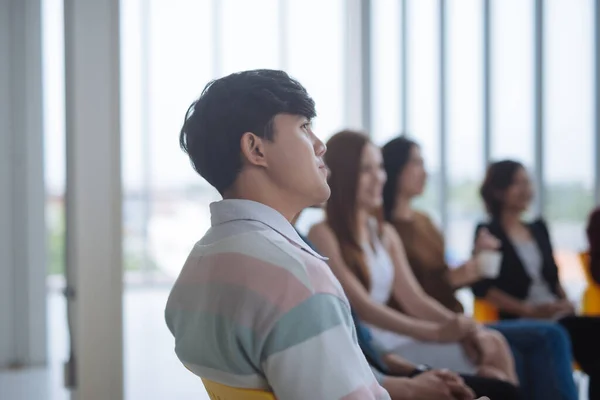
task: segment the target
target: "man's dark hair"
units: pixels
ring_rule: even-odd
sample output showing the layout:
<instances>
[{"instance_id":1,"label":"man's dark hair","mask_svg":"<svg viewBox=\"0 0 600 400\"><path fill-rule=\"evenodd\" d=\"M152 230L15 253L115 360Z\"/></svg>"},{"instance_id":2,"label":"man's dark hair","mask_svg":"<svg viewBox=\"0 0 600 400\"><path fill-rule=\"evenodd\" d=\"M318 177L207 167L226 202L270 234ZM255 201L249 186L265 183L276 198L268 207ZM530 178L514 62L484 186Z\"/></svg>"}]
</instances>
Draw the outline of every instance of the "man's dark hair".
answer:
<instances>
[{"instance_id":1,"label":"man's dark hair","mask_svg":"<svg viewBox=\"0 0 600 400\"><path fill-rule=\"evenodd\" d=\"M191 104L186 114L184 123L180 133L180 146L188 155L195 170L222 194L231 187L242 167L240 141L244 133L251 132L262 138L273 140L275 134L273 124L275 115L283 113L303 116L310 120L316 115L314 102L302 85L282 71L262 69L235 73L208 83L199 98Z\"/></svg>"}]
</instances>

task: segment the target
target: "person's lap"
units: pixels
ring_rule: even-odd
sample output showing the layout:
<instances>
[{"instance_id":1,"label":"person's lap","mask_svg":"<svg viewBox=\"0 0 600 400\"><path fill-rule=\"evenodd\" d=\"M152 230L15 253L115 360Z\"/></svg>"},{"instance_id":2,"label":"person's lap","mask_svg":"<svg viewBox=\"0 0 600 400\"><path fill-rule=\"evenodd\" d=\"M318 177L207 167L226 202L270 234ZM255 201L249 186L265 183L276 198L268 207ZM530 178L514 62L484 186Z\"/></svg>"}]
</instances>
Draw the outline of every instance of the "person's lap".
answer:
<instances>
[{"instance_id":1,"label":"person's lap","mask_svg":"<svg viewBox=\"0 0 600 400\"><path fill-rule=\"evenodd\" d=\"M525 393L528 393L528 398L553 399L577 399L577 391L573 380L571 362L572 358L569 338L566 331L556 323L546 321L528 320L511 320L489 325L489 327L502 333L507 340L513 352L518 374Z\"/></svg>"},{"instance_id":2,"label":"person's lap","mask_svg":"<svg viewBox=\"0 0 600 400\"><path fill-rule=\"evenodd\" d=\"M455 372L463 374L476 374L478 367L470 361L462 347L459 343L438 343L430 342L412 341L396 347L392 352L415 364L425 364L438 369L448 369Z\"/></svg>"},{"instance_id":3,"label":"person's lap","mask_svg":"<svg viewBox=\"0 0 600 400\"><path fill-rule=\"evenodd\" d=\"M477 397L486 396L493 400L495 399L512 400L524 399L524 398L520 390L515 386L507 382L495 379L471 375L466 375L462 374L461 376L467 386L469 386L475 393Z\"/></svg>"},{"instance_id":4,"label":"person's lap","mask_svg":"<svg viewBox=\"0 0 600 400\"><path fill-rule=\"evenodd\" d=\"M597 345L597 341L600 336L600 317L582 316L568 316L562 318L558 321L560 325L564 327L570 336L573 350L574 357L584 371L593 370L597 370L600 365L600 346Z\"/></svg>"}]
</instances>

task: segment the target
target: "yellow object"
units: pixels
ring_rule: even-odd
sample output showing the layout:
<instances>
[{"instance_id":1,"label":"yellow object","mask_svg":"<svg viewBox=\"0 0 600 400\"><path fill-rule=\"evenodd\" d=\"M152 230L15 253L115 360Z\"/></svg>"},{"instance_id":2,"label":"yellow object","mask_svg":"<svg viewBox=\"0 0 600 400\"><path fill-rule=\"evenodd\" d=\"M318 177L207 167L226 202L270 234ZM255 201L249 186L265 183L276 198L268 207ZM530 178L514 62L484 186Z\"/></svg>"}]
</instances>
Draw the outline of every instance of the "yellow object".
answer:
<instances>
[{"instance_id":1,"label":"yellow object","mask_svg":"<svg viewBox=\"0 0 600 400\"><path fill-rule=\"evenodd\" d=\"M579 256L584 272L586 278L587 286L584 292L582 300L582 314L586 316L600 316L600 285L597 284L593 278L591 272L590 258L589 253L585 252L579 254Z\"/></svg>"},{"instance_id":2,"label":"yellow object","mask_svg":"<svg viewBox=\"0 0 600 400\"><path fill-rule=\"evenodd\" d=\"M474 308L473 317L477 322L484 323L489 323L498 322L499 318L498 310L492 304L485 300L479 298L475 298L474 304Z\"/></svg>"},{"instance_id":3,"label":"yellow object","mask_svg":"<svg viewBox=\"0 0 600 400\"><path fill-rule=\"evenodd\" d=\"M227 386L204 378L202 378L203 383L208 394L211 400L276 400L273 393L252 389L244 389Z\"/></svg>"}]
</instances>

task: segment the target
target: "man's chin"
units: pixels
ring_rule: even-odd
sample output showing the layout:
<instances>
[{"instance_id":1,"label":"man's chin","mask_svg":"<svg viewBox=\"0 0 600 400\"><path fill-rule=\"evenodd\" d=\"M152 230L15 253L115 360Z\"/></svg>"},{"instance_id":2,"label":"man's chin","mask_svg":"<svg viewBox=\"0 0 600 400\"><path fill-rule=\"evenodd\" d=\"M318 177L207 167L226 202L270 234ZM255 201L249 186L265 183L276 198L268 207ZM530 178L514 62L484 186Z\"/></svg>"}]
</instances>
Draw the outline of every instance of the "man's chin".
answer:
<instances>
[{"instance_id":1,"label":"man's chin","mask_svg":"<svg viewBox=\"0 0 600 400\"><path fill-rule=\"evenodd\" d=\"M318 194L314 200L314 202L313 206L316 207L324 207L324 206L328 200L331 194L331 190L329 186L327 184L323 186L325 187L321 187Z\"/></svg>"}]
</instances>

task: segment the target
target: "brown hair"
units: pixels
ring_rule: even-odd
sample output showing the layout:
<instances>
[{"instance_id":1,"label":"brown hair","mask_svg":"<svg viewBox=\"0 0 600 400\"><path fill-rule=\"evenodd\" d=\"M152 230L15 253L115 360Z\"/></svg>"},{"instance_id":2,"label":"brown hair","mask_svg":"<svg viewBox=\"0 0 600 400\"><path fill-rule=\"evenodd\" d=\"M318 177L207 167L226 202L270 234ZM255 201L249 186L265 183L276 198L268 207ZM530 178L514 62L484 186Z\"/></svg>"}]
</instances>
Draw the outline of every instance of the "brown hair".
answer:
<instances>
[{"instance_id":1,"label":"brown hair","mask_svg":"<svg viewBox=\"0 0 600 400\"><path fill-rule=\"evenodd\" d=\"M492 218L496 218L500 216L504 205L501 199L501 195L513 184L516 173L525 167L521 163L511 160L505 160L492 163L488 167L484 181L480 189L480 194L485 204L486 209Z\"/></svg>"},{"instance_id":2,"label":"brown hair","mask_svg":"<svg viewBox=\"0 0 600 400\"><path fill-rule=\"evenodd\" d=\"M363 148L372 142L364 133L348 130L344 130L331 137L327 143L328 150L325 155L325 162L330 171L329 184L331 191L331 195L325 209L327 222L337 238L343 259L348 266L366 288L370 288L370 276L358 235L359 230L357 216L357 193ZM381 209L376 213L379 222L381 222ZM381 223L379 224L379 234L381 234Z\"/></svg>"}]
</instances>

